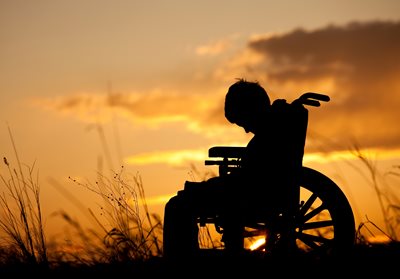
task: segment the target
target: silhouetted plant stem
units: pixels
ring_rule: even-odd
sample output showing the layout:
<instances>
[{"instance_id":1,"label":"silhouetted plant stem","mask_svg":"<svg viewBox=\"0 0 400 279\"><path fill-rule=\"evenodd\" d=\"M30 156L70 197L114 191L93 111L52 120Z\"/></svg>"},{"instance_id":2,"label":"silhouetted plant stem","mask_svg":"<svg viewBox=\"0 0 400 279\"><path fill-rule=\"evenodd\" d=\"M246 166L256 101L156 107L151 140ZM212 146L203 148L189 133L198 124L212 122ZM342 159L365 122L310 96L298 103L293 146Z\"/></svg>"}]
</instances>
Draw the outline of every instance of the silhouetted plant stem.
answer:
<instances>
[{"instance_id":1,"label":"silhouetted plant stem","mask_svg":"<svg viewBox=\"0 0 400 279\"><path fill-rule=\"evenodd\" d=\"M397 225L392 223L390 219L389 209L394 206L391 204L387 194L383 193L380 188L380 181L378 178L379 172L377 168L375 163L368 159L358 146L354 146L352 150L353 154L360 160L367 169L370 179L367 179L372 186L378 200L379 205L384 222L388 234L384 234L389 237L390 241L391 240L397 241L397 233L393 226ZM389 206L386 208L386 204ZM375 227L377 225L373 224Z\"/></svg>"},{"instance_id":2,"label":"silhouetted plant stem","mask_svg":"<svg viewBox=\"0 0 400 279\"><path fill-rule=\"evenodd\" d=\"M4 163L7 167L8 171L8 179L1 174L1 181L7 190L7 194L3 192L0 198L0 204L3 215L0 219L0 227L13 244L15 249L20 252L25 262L31 264L44 266L48 266L48 262L46 242L43 226L43 221L40 200L40 189L38 179L38 173L35 181L33 178L34 163L32 167L27 167L27 176L25 176L23 166L19 158L16 146L10 127L8 125L8 131L16 159L18 171L12 167L6 157L3 158ZM17 206L18 212L14 213L12 205Z\"/></svg>"}]
</instances>

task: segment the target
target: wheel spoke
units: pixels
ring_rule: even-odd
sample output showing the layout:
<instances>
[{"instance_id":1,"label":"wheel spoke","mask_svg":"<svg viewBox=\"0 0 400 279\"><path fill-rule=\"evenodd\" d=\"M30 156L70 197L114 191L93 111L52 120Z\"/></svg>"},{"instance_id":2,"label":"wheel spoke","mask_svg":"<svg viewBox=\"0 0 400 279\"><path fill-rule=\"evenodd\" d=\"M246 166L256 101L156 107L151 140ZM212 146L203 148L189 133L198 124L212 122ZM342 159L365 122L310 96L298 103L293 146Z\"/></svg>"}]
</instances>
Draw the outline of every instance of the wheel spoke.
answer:
<instances>
[{"instance_id":1,"label":"wheel spoke","mask_svg":"<svg viewBox=\"0 0 400 279\"><path fill-rule=\"evenodd\" d=\"M244 231L243 236L246 237L254 237L264 235L266 234L266 231L264 230L254 230L252 231Z\"/></svg>"},{"instance_id":2,"label":"wheel spoke","mask_svg":"<svg viewBox=\"0 0 400 279\"><path fill-rule=\"evenodd\" d=\"M246 227L256 230L261 230L265 229L265 225L266 227L265 223L252 223L250 224L246 224Z\"/></svg>"},{"instance_id":3,"label":"wheel spoke","mask_svg":"<svg viewBox=\"0 0 400 279\"><path fill-rule=\"evenodd\" d=\"M326 209L325 205L323 204L321 204L321 205L317 207L303 217L303 223L307 222L309 220L320 213L325 209Z\"/></svg>"},{"instance_id":4,"label":"wheel spoke","mask_svg":"<svg viewBox=\"0 0 400 279\"><path fill-rule=\"evenodd\" d=\"M315 243L328 244L332 242L332 240L330 239L328 239L322 236L310 235L311 234L301 233L298 235L298 239L300 240L310 247L314 249L318 248L321 246Z\"/></svg>"},{"instance_id":5,"label":"wheel spoke","mask_svg":"<svg viewBox=\"0 0 400 279\"><path fill-rule=\"evenodd\" d=\"M323 221L318 221L306 223L302 225L301 224L301 229L304 230L316 229L319 228L333 226L333 221L331 220L327 220Z\"/></svg>"},{"instance_id":6,"label":"wheel spoke","mask_svg":"<svg viewBox=\"0 0 400 279\"><path fill-rule=\"evenodd\" d=\"M299 233L298 239L308 246L315 250L319 248L319 245L316 244L313 238L309 237L311 235L307 235L303 233L301 233L300 235Z\"/></svg>"},{"instance_id":7,"label":"wheel spoke","mask_svg":"<svg viewBox=\"0 0 400 279\"><path fill-rule=\"evenodd\" d=\"M315 193L313 193L303 206L301 208L300 213L299 211L300 215L300 216L304 216L318 197Z\"/></svg>"}]
</instances>

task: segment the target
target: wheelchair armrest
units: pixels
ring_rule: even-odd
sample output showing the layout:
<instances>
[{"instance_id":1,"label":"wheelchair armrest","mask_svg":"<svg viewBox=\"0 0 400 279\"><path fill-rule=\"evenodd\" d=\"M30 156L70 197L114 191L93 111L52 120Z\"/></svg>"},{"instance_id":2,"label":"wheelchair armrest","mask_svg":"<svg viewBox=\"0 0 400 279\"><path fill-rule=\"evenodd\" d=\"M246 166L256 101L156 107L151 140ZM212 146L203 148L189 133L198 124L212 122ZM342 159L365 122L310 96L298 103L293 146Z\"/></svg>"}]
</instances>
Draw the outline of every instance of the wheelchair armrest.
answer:
<instances>
[{"instance_id":1,"label":"wheelchair armrest","mask_svg":"<svg viewBox=\"0 0 400 279\"><path fill-rule=\"evenodd\" d=\"M236 169L241 165L240 160L243 156L246 147L219 146L209 148L209 157L216 158L223 158L219 160L205 160L205 165L219 165L219 174L222 176L229 174L232 171Z\"/></svg>"},{"instance_id":2,"label":"wheelchair armrest","mask_svg":"<svg viewBox=\"0 0 400 279\"><path fill-rule=\"evenodd\" d=\"M240 161L239 159L235 159L229 160L225 158L224 160L205 160L205 165L215 165L228 167L229 166L236 166L240 165Z\"/></svg>"},{"instance_id":3,"label":"wheelchair armrest","mask_svg":"<svg viewBox=\"0 0 400 279\"><path fill-rule=\"evenodd\" d=\"M214 146L216 147L211 147L208 151L208 156L211 157L230 158L240 158L244 155L245 147L222 146Z\"/></svg>"}]
</instances>

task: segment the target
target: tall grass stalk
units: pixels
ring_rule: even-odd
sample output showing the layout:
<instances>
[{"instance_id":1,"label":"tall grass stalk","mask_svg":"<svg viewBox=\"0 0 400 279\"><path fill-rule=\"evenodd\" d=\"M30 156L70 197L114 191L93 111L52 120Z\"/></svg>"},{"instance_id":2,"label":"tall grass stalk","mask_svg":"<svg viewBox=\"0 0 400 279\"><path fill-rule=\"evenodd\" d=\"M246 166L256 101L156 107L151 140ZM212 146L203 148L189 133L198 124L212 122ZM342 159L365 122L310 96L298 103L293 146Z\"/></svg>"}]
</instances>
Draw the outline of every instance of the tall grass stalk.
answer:
<instances>
[{"instance_id":1,"label":"tall grass stalk","mask_svg":"<svg viewBox=\"0 0 400 279\"><path fill-rule=\"evenodd\" d=\"M98 180L94 183L83 183L75 179L70 178L74 183L85 188L99 196L102 200L102 205L99 205L100 212L100 216L92 215L103 230L104 236L101 243L102 247L98 247L102 252L102 261L111 262L141 261L162 255L162 220L158 215L150 213L146 201L142 180L139 174L132 175L125 172L124 166L117 172L111 172L109 177L98 172ZM81 232L81 236L87 238L84 233ZM76 223L74 228L79 228Z\"/></svg>"},{"instance_id":2,"label":"tall grass stalk","mask_svg":"<svg viewBox=\"0 0 400 279\"><path fill-rule=\"evenodd\" d=\"M104 174L102 157L99 158L96 182L82 181L69 177L73 183L88 190L100 199L99 207L100 213L96 213L91 209L89 209L90 214L100 230L96 229L84 230L78 221L72 218L65 212L61 212L61 216L74 230L77 235L70 237L75 241L80 240L79 244L69 242L71 253L64 253L61 257L80 263L88 264L122 262L142 261L162 255L162 220L158 215L150 213L146 200L142 178L138 173L134 174L128 173L122 165L118 171L114 171L110 149L102 125L98 124L90 126L96 128L109 173ZM117 127L114 125L114 131L118 144L118 161L122 161L120 150L121 149L117 135Z\"/></svg>"},{"instance_id":3,"label":"tall grass stalk","mask_svg":"<svg viewBox=\"0 0 400 279\"><path fill-rule=\"evenodd\" d=\"M358 168L356 168L366 179L372 187L378 200L379 205L387 233L383 233L392 241L399 241L400 237L400 201L397 196L393 191L390 191L390 187L387 183L386 177L378 170L376 163L364 154L357 145L352 150L353 154L358 158L367 171L366 172ZM360 224L359 229L368 227L365 225L371 224L376 228L378 227L368 219L367 222ZM387 173L388 174L400 177L400 173L397 171L392 171ZM370 230L366 230L371 234Z\"/></svg>"},{"instance_id":4,"label":"tall grass stalk","mask_svg":"<svg viewBox=\"0 0 400 279\"><path fill-rule=\"evenodd\" d=\"M0 198L1 215L0 222L0 228L5 234L6 243L9 244L8 250L13 251L19 255L18 259L22 260L25 263L47 266L48 264L46 241L44 230L40 199L40 189L38 172L34 174L35 162L31 168L21 163L10 128L8 127L9 134L13 148L17 164L15 169L6 157L2 158L5 166L7 174L0 174L0 182L6 191L1 193Z\"/></svg>"}]
</instances>

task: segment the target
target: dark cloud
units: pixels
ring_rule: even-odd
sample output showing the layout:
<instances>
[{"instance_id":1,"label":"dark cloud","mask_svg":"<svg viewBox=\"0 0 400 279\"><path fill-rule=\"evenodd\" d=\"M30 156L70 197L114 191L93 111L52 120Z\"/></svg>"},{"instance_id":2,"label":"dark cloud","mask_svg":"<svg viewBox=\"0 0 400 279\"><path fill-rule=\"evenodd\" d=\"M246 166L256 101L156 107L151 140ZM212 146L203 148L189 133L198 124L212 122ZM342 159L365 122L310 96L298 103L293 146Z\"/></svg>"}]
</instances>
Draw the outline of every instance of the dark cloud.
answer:
<instances>
[{"instance_id":1,"label":"dark cloud","mask_svg":"<svg viewBox=\"0 0 400 279\"><path fill-rule=\"evenodd\" d=\"M380 148L400 148L400 128L399 124L400 116L400 22L378 22L352 23L345 26L330 26L312 31L299 29L289 33L252 40L248 43L248 48L264 58L259 64L249 66L253 72L262 71L267 81L276 84L283 84L289 82L296 84L306 83L310 85L329 79L333 85L329 93L332 98L331 102L322 108L312 112L315 116L310 124L311 129L340 144L343 148L356 142L363 147Z\"/></svg>"}]
</instances>

